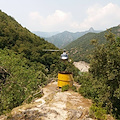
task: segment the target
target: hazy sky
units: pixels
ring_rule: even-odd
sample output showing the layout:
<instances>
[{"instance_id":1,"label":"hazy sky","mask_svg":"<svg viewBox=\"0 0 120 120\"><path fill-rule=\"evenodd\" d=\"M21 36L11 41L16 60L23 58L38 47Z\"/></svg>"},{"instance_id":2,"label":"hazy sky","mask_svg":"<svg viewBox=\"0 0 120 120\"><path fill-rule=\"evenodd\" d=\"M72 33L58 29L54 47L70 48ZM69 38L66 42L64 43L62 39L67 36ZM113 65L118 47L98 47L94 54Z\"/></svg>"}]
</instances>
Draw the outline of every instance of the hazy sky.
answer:
<instances>
[{"instance_id":1,"label":"hazy sky","mask_svg":"<svg viewBox=\"0 0 120 120\"><path fill-rule=\"evenodd\" d=\"M111 27L116 26L120 23L120 0L0 0L0 9L4 12L13 17L24 27L25 27L31 31L35 31L52 32L57 31L62 32L66 30L69 31L74 32L87 30L91 27L92 27L96 30L105 30Z\"/></svg>"}]
</instances>

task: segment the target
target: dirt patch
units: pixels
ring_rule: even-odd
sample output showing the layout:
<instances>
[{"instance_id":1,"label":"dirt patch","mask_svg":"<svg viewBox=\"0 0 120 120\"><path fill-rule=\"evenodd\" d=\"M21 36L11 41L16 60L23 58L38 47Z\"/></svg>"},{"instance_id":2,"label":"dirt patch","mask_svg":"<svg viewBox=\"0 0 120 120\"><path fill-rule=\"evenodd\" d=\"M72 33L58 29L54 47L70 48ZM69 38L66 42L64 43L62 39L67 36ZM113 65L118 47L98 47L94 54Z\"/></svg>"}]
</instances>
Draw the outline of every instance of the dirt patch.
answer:
<instances>
[{"instance_id":1,"label":"dirt patch","mask_svg":"<svg viewBox=\"0 0 120 120\"><path fill-rule=\"evenodd\" d=\"M75 66L76 67L82 72L88 72L89 68L89 64L83 61L78 61L80 62L75 62L73 63Z\"/></svg>"}]
</instances>

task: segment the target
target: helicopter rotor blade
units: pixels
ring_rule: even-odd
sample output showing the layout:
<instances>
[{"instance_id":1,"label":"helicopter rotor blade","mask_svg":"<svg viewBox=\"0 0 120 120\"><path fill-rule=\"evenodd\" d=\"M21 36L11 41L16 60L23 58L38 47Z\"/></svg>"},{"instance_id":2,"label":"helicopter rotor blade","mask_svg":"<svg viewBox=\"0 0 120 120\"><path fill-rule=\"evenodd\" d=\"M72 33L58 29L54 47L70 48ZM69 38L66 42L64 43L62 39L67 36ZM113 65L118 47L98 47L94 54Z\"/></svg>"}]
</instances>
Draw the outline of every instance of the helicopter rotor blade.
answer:
<instances>
[{"instance_id":1,"label":"helicopter rotor blade","mask_svg":"<svg viewBox=\"0 0 120 120\"><path fill-rule=\"evenodd\" d=\"M43 49L43 51L62 51L64 50L59 50L47 49Z\"/></svg>"}]
</instances>

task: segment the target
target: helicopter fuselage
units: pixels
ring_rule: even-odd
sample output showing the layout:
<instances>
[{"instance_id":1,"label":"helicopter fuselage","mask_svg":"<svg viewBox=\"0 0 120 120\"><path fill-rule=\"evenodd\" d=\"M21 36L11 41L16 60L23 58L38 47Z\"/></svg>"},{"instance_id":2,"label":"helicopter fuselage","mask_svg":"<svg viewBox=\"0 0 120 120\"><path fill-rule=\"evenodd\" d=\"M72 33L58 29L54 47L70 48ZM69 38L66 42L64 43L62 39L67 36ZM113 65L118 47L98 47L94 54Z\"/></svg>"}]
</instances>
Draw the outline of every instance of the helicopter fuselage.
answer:
<instances>
[{"instance_id":1,"label":"helicopter fuselage","mask_svg":"<svg viewBox=\"0 0 120 120\"><path fill-rule=\"evenodd\" d=\"M63 54L61 54L61 59L64 60L68 60L68 56L65 51L64 53L63 51Z\"/></svg>"}]
</instances>

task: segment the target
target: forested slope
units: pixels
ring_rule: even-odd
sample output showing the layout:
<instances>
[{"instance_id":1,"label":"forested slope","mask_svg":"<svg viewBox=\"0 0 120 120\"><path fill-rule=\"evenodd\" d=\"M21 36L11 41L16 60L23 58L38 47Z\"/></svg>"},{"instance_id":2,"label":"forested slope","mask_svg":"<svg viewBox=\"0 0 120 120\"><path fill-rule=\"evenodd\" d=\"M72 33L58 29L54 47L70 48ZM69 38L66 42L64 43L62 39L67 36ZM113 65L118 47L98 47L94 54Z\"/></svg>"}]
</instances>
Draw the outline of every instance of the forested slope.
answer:
<instances>
[{"instance_id":1,"label":"forested slope","mask_svg":"<svg viewBox=\"0 0 120 120\"><path fill-rule=\"evenodd\" d=\"M25 28L22 27L15 19L0 11L0 114L7 112L13 108L20 105L24 102L29 102L36 97L40 97L42 94L40 93L41 89L41 87L45 85L49 82L49 78L52 77L56 77L58 72L58 71L67 70L71 70L69 71L76 73L73 75L77 74L77 69L71 64L73 63L64 63L59 60L61 52L51 52L43 51L43 49L59 49L54 46L54 45L35 35Z\"/></svg>"},{"instance_id":2,"label":"forested slope","mask_svg":"<svg viewBox=\"0 0 120 120\"><path fill-rule=\"evenodd\" d=\"M88 33L83 36L72 42L64 48L67 49L69 53L69 54L74 61L78 61L82 60L88 62L89 62L90 58L89 60L89 55L92 54L92 50L94 47L95 46L91 45L91 40L95 39L98 40L99 43L101 44L106 42L105 37L104 37L107 32L107 30L99 33ZM111 28L110 28L112 32L113 33L117 36L115 37L120 36L120 27L118 24L118 26Z\"/></svg>"},{"instance_id":3,"label":"forested slope","mask_svg":"<svg viewBox=\"0 0 120 120\"><path fill-rule=\"evenodd\" d=\"M109 33L105 35L106 41L106 43L102 44L98 44L95 40L91 42L94 44L95 48L93 51L93 52L90 57L90 66L89 73L83 75L78 81L80 84L81 82L81 87L79 91L84 96L92 99L94 104L93 105L91 108L92 112L92 114L101 120L105 119L104 113L114 114L113 115L114 117L119 120L120 118L120 78L120 38L116 38L115 35L115 34L113 34L110 30Z\"/></svg>"},{"instance_id":4,"label":"forested slope","mask_svg":"<svg viewBox=\"0 0 120 120\"><path fill-rule=\"evenodd\" d=\"M33 34L28 30L25 28L24 28L14 20L15 19L9 16L9 18L5 13L1 12L0 13L0 41L1 45L0 43L0 48L2 48L2 49L6 47L9 49L11 49L17 52L18 53L23 53L26 58L30 59L30 61L38 61L44 63L45 63L45 61L43 56L45 53L41 50L48 48L57 49L54 45L47 42L43 39ZM50 54L49 52L48 54ZM42 58L44 59L41 59Z\"/></svg>"}]
</instances>

